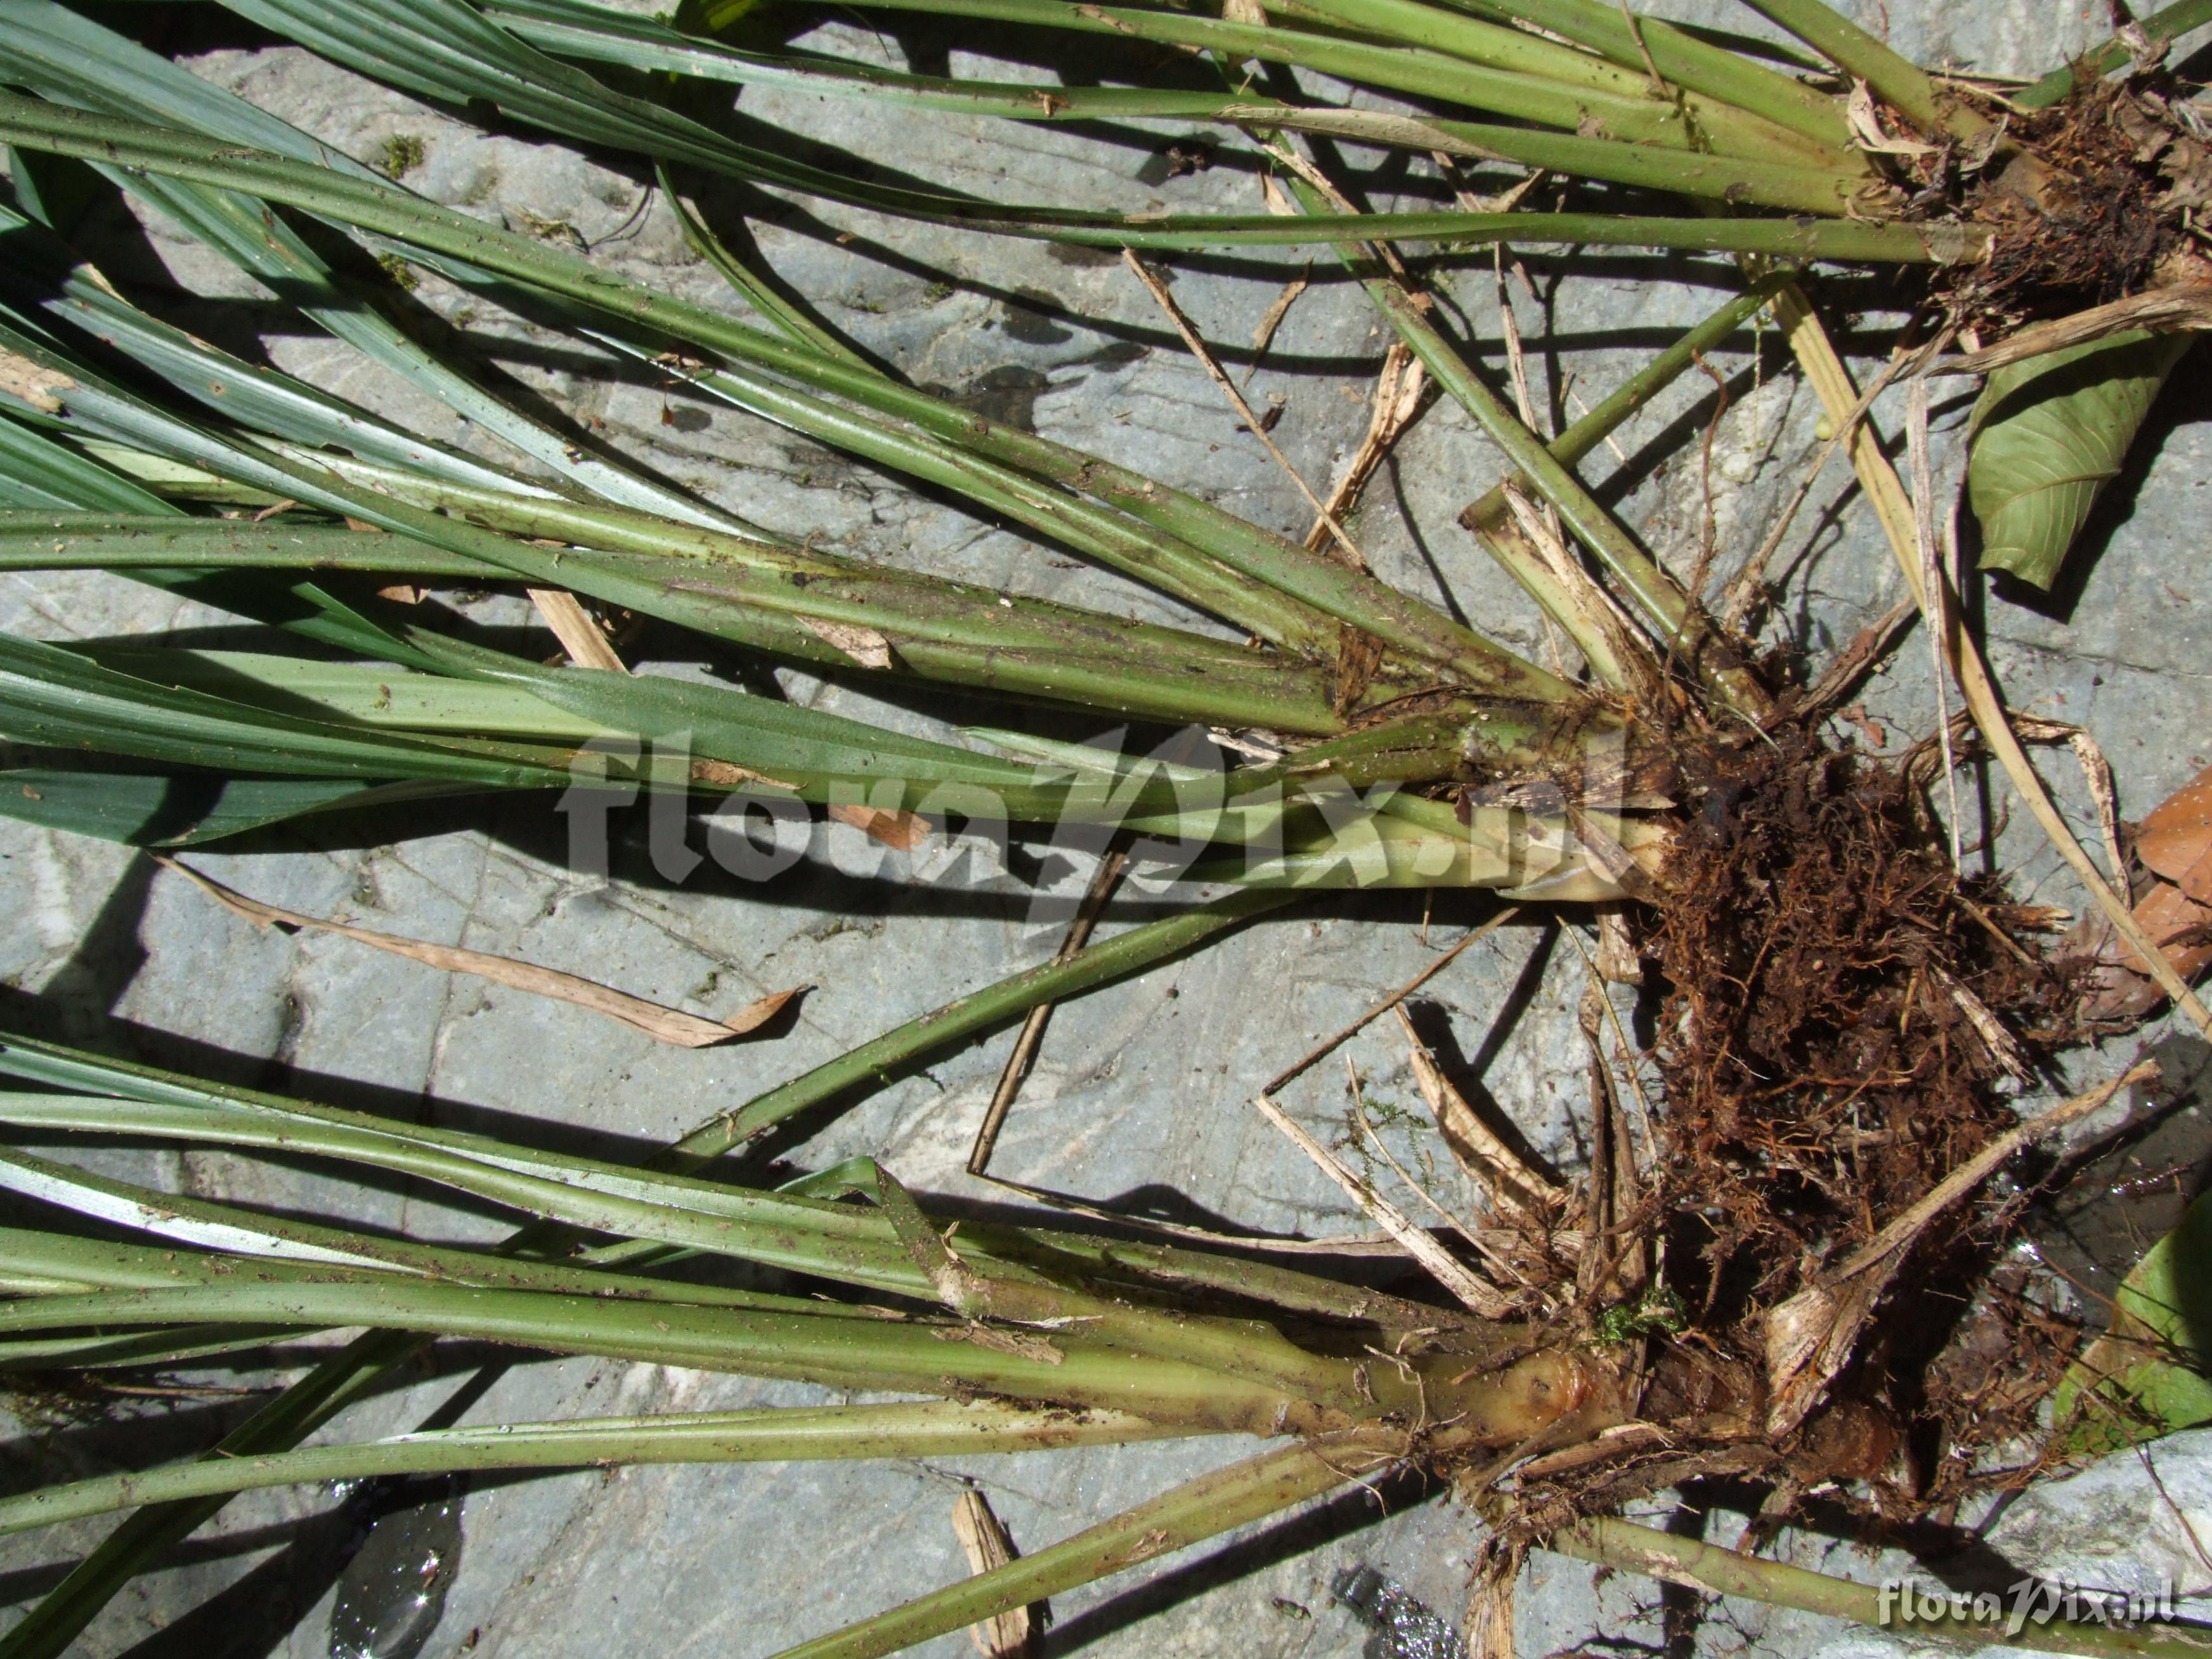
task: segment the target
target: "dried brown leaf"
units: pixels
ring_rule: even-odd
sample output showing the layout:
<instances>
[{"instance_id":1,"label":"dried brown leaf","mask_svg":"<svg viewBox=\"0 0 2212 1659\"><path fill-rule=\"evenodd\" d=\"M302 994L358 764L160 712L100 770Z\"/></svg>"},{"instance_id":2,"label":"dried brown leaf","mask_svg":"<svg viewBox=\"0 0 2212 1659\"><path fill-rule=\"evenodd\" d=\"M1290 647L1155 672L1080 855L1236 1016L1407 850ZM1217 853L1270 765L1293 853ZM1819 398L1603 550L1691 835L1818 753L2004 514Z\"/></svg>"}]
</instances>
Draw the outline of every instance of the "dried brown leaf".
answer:
<instances>
[{"instance_id":1,"label":"dried brown leaf","mask_svg":"<svg viewBox=\"0 0 2212 1659\"><path fill-rule=\"evenodd\" d=\"M2131 915L2143 935L2159 946L2175 972L2186 981L2212 965L2212 769L2208 769L2153 811L2136 830L2136 856L2155 878L2134 905ZM2094 975L2081 1002L2081 1018L2100 1030L2127 1029L2148 1016L2166 997L2165 990L2145 971L2146 962L2103 917L2090 917L2075 927L2060 954L2094 963Z\"/></svg>"},{"instance_id":2,"label":"dried brown leaf","mask_svg":"<svg viewBox=\"0 0 2212 1659\"><path fill-rule=\"evenodd\" d=\"M799 619L812 634L860 665L874 669L889 669L893 666L890 641L885 635L872 627L834 622L803 615Z\"/></svg>"},{"instance_id":3,"label":"dried brown leaf","mask_svg":"<svg viewBox=\"0 0 2212 1659\"><path fill-rule=\"evenodd\" d=\"M1285 285L1257 325L1252 337L1253 362L1244 376L1247 384L1291 307L1310 286L1310 260L1300 276Z\"/></svg>"},{"instance_id":4,"label":"dried brown leaf","mask_svg":"<svg viewBox=\"0 0 2212 1659\"><path fill-rule=\"evenodd\" d=\"M1304 541L1310 550L1321 551L1331 535L1330 526L1347 516L1366 485L1419 409L1425 386L1425 368L1402 343L1394 342L1388 349L1371 397L1370 424L1358 448L1332 489Z\"/></svg>"},{"instance_id":5,"label":"dried brown leaf","mask_svg":"<svg viewBox=\"0 0 2212 1659\"><path fill-rule=\"evenodd\" d=\"M897 850L910 851L922 843L929 835L928 820L911 811L878 808L860 804L834 804L826 808L827 817L858 830L872 839Z\"/></svg>"},{"instance_id":6,"label":"dried brown leaf","mask_svg":"<svg viewBox=\"0 0 2212 1659\"><path fill-rule=\"evenodd\" d=\"M1598 947L1595 958L1595 971L1603 981L1614 984L1641 985L1645 981L1641 956L1626 915L1617 909L1605 909L1598 914Z\"/></svg>"},{"instance_id":7,"label":"dried brown leaf","mask_svg":"<svg viewBox=\"0 0 2212 1659\"><path fill-rule=\"evenodd\" d=\"M2007 1030L1994 1012L1972 989L1951 975L1931 964L1927 971L1965 1016L1991 1058L2017 1081L2025 1084L2033 1079L2033 1069L2017 1039Z\"/></svg>"},{"instance_id":8,"label":"dried brown leaf","mask_svg":"<svg viewBox=\"0 0 2212 1659\"><path fill-rule=\"evenodd\" d=\"M941 1329L936 1334L941 1340L965 1342L996 1352L1036 1363L1056 1366L1065 1363L1066 1352L1045 1336L972 1320L962 1325Z\"/></svg>"},{"instance_id":9,"label":"dried brown leaf","mask_svg":"<svg viewBox=\"0 0 2212 1659\"><path fill-rule=\"evenodd\" d=\"M1017 1558L1011 1539L982 1493L972 1489L963 1492L955 1502L952 1516L953 1528L972 1573L979 1575L1003 1568ZM1024 1607L1012 1609L969 1626L971 1637L982 1659L1028 1659L1036 1651L1036 1635L1041 1621L1039 1607Z\"/></svg>"},{"instance_id":10,"label":"dried brown leaf","mask_svg":"<svg viewBox=\"0 0 2212 1659\"><path fill-rule=\"evenodd\" d=\"M1847 120L1853 137L1862 148L1872 153L1916 158L1936 154L1934 148L1920 142L1892 137L1882 127L1874 95L1867 82L1856 81L1847 102Z\"/></svg>"},{"instance_id":11,"label":"dried brown leaf","mask_svg":"<svg viewBox=\"0 0 2212 1659\"><path fill-rule=\"evenodd\" d=\"M2145 866L2201 904L2212 904L2212 769L2208 769L2154 809L2142 822L2136 833L2136 853Z\"/></svg>"},{"instance_id":12,"label":"dried brown leaf","mask_svg":"<svg viewBox=\"0 0 2212 1659\"><path fill-rule=\"evenodd\" d=\"M2087 919L2071 936L2065 955L2094 957L2096 966L2091 989L2083 998L2080 1015L2086 1024L2104 1030L2126 1030L2148 1017L2166 999L2164 988L2141 970L2142 958L2118 939L2110 924L2101 917ZM2161 948L2166 959L2180 976L2190 981L2212 964L2212 907L2198 903L2172 884L2159 881L2134 908L2133 915L2142 932Z\"/></svg>"},{"instance_id":13,"label":"dried brown leaf","mask_svg":"<svg viewBox=\"0 0 2212 1659\"><path fill-rule=\"evenodd\" d=\"M2098 811L2099 825L2117 882L2125 884L2125 862L2120 846L2117 789L2110 763L2092 734L2084 728L2075 727L2069 739Z\"/></svg>"},{"instance_id":14,"label":"dried brown leaf","mask_svg":"<svg viewBox=\"0 0 2212 1659\"><path fill-rule=\"evenodd\" d=\"M622 1022L659 1041L685 1048L702 1048L731 1041L756 1030L778 1013L803 988L794 988L761 998L720 1023L646 1000L580 976L485 952L422 941L307 915L260 902L225 886L174 860L155 854L156 862L187 878L234 913L258 926L283 925L334 933L444 970L472 975L513 988L578 1006Z\"/></svg>"},{"instance_id":15,"label":"dried brown leaf","mask_svg":"<svg viewBox=\"0 0 2212 1659\"><path fill-rule=\"evenodd\" d=\"M711 758L694 758L690 767L689 776L692 782L714 784L735 788L755 785L795 792L799 786L733 763Z\"/></svg>"}]
</instances>

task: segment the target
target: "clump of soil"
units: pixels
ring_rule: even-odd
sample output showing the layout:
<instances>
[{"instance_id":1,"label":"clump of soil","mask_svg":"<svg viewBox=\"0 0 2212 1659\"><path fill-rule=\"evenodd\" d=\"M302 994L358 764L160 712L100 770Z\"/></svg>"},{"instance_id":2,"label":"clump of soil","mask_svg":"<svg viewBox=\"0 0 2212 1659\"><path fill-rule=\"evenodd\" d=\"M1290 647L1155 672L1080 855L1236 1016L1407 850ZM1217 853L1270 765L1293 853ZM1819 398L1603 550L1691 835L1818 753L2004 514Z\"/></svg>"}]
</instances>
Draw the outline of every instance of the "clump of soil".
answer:
<instances>
[{"instance_id":1,"label":"clump of soil","mask_svg":"<svg viewBox=\"0 0 2212 1659\"><path fill-rule=\"evenodd\" d=\"M2047 111L2006 117L2007 136L2033 162L2014 164L1978 184L1961 204L1967 216L1995 233L1990 258L1968 276L1958 296L1972 314L2010 325L2117 300L2150 287L2160 270L2185 246L2183 210L2203 206L2212 186L2212 155L2176 108L2173 87L2120 81L2096 84Z\"/></svg>"},{"instance_id":2,"label":"clump of soil","mask_svg":"<svg viewBox=\"0 0 2212 1659\"><path fill-rule=\"evenodd\" d=\"M1820 747L1807 732L1784 728L1768 744L1692 753L1681 761L1687 817L1650 942L1668 981L1656 1056L1667 1085L1661 1188L1670 1276L1705 1336L1756 1368L1765 1314L1918 1203L1940 1181L2019 1121L2003 1090L2072 1035L2073 976L2045 963L2034 945L2039 914L2014 906L1997 879L1958 876L1900 770ZM1900 1428L1966 1431L1974 1416L1921 1372L1966 1304L2009 1219L1971 1200L1928 1229L1905 1279L1924 1292L1911 1322L1921 1340L1884 1343L1838 1390L1897 1415Z\"/></svg>"},{"instance_id":3,"label":"clump of soil","mask_svg":"<svg viewBox=\"0 0 2212 1659\"><path fill-rule=\"evenodd\" d=\"M2077 1032L2078 973L2044 959L2040 913L2014 904L1996 878L1958 876L1905 770L1826 748L1804 728L1783 725L1765 741L1686 740L1674 758L1681 822L1664 886L1638 942L1662 973L1653 1054L1664 1083L1650 1151L1614 1231L1640 1237L1652 1279L1570 1290L1601 1341L1620 1340L1623 1307L1647 1347L1638 1418L1665 1427L1664 1442L1603 1460L1563 1453L1556 1473L1540 1457L1496 1517L1508 1542L1686 1479L1727 1474L1766 1481L1784 1496L1836 1480L1865 1480L1879 1508L1894 1518L1958 1496L1993 1451L2027 1436L2071 1340L2005 1256L2020 1218L2021 1188L1994 1182L1936 1217L1916 1237L1887 1302L1910 1296L1910 1316L1872 1319L1810 1414L1776 1432L1769 1423L1768 1317L1923 1200L1941 1182L2020 1121L2006 1094Z\"/></svg>"}]
</instances>

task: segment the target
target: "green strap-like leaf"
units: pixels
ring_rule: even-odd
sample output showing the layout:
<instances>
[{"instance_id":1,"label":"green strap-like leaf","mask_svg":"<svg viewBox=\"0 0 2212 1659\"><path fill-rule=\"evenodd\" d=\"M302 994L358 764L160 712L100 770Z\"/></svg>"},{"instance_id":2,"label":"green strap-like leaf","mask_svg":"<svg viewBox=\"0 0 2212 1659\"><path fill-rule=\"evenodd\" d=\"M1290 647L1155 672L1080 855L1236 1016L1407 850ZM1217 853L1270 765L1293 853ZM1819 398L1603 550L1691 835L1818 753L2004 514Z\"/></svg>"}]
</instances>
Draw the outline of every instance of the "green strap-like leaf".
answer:
<instances>
[{"instance_id":1,"label":"green strap-like leaf","mask_svg":"<svg viewBox=\"0 0 2212 1659\"><path fill-rule=\"evenodd\" d=\"M212 774L127 772L26 768L0 770L0 816L108 841L141 846L187 846L213 841L313 812L453 792L444 786L380 785L344 779L226 779Z\"/></svg>"},{"instance_id":2,"label":"green strap-like leaf","mask_svg":"<svg viewBox=\"0 0 2212 1659\"><path fill-rule=\"evenodd\" d=\"M1843 166L1841 118L1831 117L1839 142L1832 166L1806 166L1802 156L1763 159L1686 153L1680 149L1495 124L1424 118L1331 106L1295 106L1247 91L1240 94L1118 87L1051 86L909 75L805 52L764 53L736 50L581 0L503 0L487 13L520 38L560 57L738 83L772 85L809 94L1024 121L1077 121L1152 117L1232 125L1266 124L1387 146L1506 160L1579 177L1838 216L1855 191L1873 182ZM1832 101L1807 93L1809 109Z\"/></svg>"},{"instance_id":3,"label":"green strap-like leaf","mask_svg":"<svg viewBox=\"0 0 2212 1659\"><path fill-rule=\"evenodd\" d=\"M82 453L0 414L0 507L73 512L86 507L135 514L173 514L177 510L159 497Z\"/></svg>"},{"instance_id":4,"label":"green strap-like leaf","mask_svg":"<svg viewBox=\"0 0 2212 1659\"><path fill-rule=\"evenodd\" d=\"M1024 1407L995 1401L912 1402L517 1423L413 1433L379 1441L318 1447L291 1453L209 1459L49 1486L0 1500L0 1533L25 1530L130 1507L277 1486L484 1468L538 1469L623 1464L947 1456L1158 1439L1203 1432L1116 1412Z\"/></svg>"},{"instance_id":5,"label":"green strap-like leaf","mask_svg":"<svg viewBox=\"0 0 2212 1659\"><path fill-rule=\"evenodd\" d=\"M496 788L557 788L568 785L569 750L463 738L383 732L307 720L224 698L160 684L100 667L82 655L53 645L0 635L0 738L26 744L133 757L169 765L325 779L379 780L408 777Z\"/></svg>"},{"instance_id":6,"label":"green strap-like leaf","mask_svg":"<svg viewBox=\"0 0 2212 1659\"><path fill-rule=\"evenodd\" d=\"M2173 1231L2153 1244L2126 1278L2113 1299L2113 1322L2108 1335L2092 1345L2069 1369L2054 1398L2055 1419L2077 1448L2101 1451L2212 1421L2212 1194L2195 1200Z\"/></svg>"},{"instance_id":7,"label":"green strap-like leaf","mask_svg":"<svg viewBox=\"0 0 2212 1659\"><path fill-rule=\"evenodd\" d=\"M746 530L744 521L576 447L572 437L531 419L414 339L356 290L347 288L283 217L265 215L258 203L228 191L112 168L94 160L112 181L141 197L293 302L323 327L568 483L604 498L688 522L728 530ZM82 108L162 120L329 168L356 179L383 182L368 168L247 101L52 0L0 0L0 66L9 81Z\"/></svg>"},{"instance_id":8,"label":"green strap-like leaf","mask_svg":"<svg viewBox=\"0 0 2212 1659\"><path fill-rule=\"evenodd\" d=\"M1972 416L1967 489L1984 538L1981 567L2005 570L2043 590L2051 587L2105 485L2120 472L2130 445L2165 380L2193 339L2192 334L2132 331L2006 366L1990 374Z\"/></svg>"}]
</instances>

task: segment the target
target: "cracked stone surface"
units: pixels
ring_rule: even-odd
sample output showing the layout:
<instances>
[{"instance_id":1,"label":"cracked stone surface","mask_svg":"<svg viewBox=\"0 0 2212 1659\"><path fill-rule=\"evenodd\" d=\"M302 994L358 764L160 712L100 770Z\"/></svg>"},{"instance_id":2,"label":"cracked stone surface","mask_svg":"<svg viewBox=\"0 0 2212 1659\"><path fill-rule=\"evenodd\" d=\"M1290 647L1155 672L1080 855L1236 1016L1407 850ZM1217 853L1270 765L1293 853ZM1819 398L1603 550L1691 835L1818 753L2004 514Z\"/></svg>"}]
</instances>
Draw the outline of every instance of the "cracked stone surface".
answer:
<instances>
[{"instance_id":1,"label":"cracked stone surface","mask_svg":"<svg viewBox=\"0 0 2212 1659\"><path fill-rule=\"evenodd\" d=\"M2204 1589L2212 1579L2204 1558L2205 1528L2212 1522L2212 1433L2200 1430L2168 1437L2136 1454L2111 1458L2077 1474L2031 1489L1997 1521L1987 1538L2000 1565L1978 1577L1955 1576L1952 1589L1998 1591L2028 1572L2048 1582L2149 1599L2196 1595L2195 1616L2201 1617ZM1820 1646L1815 1659L1890 1659L1934 1646L1869 1630ZM1982 1650L1993 1656L2026 1652L2025 1648L1999 1647ZM1924 1575L1922 1581L1932 1591L1938 1586Z\"/></svg>"},{"instance_id":2,"label":"cracked stone surface","mask_svg":"<svg viewBox=\"0 0 2212 1659\"><path fill-rule=\"evenodd\" d=\"M781 987L812 984L795 1027L778 1040L679 1052L585 1012L384 956L335 936L258 931L129 850L0 822L0 974L25 1015L64 1037L394 1115L630 1158L861 1040L1050 954L1055 933L1030 920L1035 882L1080 883L1082 860L995 862L977 848L892 854L840 825L818 832L808 861L761 885L704 866L680 884L654 875L641 824L622 820L611 878L572 869L560 818L518 801L471 830L430 816L359 836L306 829L195 860L217 878L283 907L564 968L714 1016ZM1033 1549L1227 1458L1196 1443L927 1463L660 1468L473 1485L465 1494L465 1551L430 1655L757 1656L962 1574L948 1515L961 1480L981 1484L1018 1542ZM994 1164L1006 1176L1182 1221L1329 1234L1361 1220L1248 1106L1257 1085L1462 936L1480 902L1349 896L1249 927L1211 950L1060 1009ZM829 319L909 376L1299 534L1309 513L1118 264L1086 252L947 233L807 203L760 226L765 257ZM2087 726L2112 758L2124 811L2139 815L2212 757L2212 591L2201 558L2212 402L2185 370L2054 605L1980 602L1992 668L2014 708ZM486 308L427 275L415 298L488 334L512 383L664 479L787 535L993 586L1210 628L1175 605L644 370ZM1328 1589L1343 1567L1366 1562L1456 1618L1482 1530L1449 1499L1352 1495L1059 1601L1055 1653L1351 1656L1367 1636ZM419 138L409 186L489 219L567 242L667 293L736 308L644 179L508 129L495 137L289 48L228 43L194 52L191 67L357 158ZM1584 465L1610 505L1678 571L1692 568L1711 532L1716 573L1734 571L1819 450L1814 403L1771 332L1742 335L1682 380ZM332 1493L251 1494L115 1601L82 1644L89 1655L322 1656L345 1522ZM1115 141L750 90L750 113L1000 199L1252 210L1257 185L1228 147L1209 171L1147 183L1178 125L1133 123ZM1501 929L1427 988L1474 1074L1542 1154L1573 1169L1583 1089L1576 951L1534 924ZM1717 302L1724 270L1674 257L1525 249L1510 287L1538 408L1570 419ZM1449 402L1431 408L1371 485L1350 528L1380 573L1539 659L1552 649L1539 617L1454 520L1504 469L1473 423ZM495 453L483 434L340 343L300 331L230 268L152 218L107 226L131 285L184 325L450 441ZM1385 339L1370 309L1322 257L1246 390L1285 411L1273 438L1319 488L1357 448ZM809 1165L867 1150L920 1190L996 1201L963 1167L1009 1040L1002 1035L939 1057L793 1150ZM1772 637L1822 659L1902 592L1879 530L1839 465L1827 472L1782 551L1790 599ZM497 1237L497 1218L402 1182L363 1187L219 1156L107 1155L133 1176L461 1241ZM1866 0L1859 14L1912 56L1988 73L2034 73L2095 37L2102 9L2051 0L1954 7ZM571 1360L501 1370L464 1421L796 1402L803 1388ZM0 626L46 638L142 634L228 643L235 619L102 576L0 576ZM2190 1577L2130 1460L2028 1498L2004 1522L2023 1565L2101 1559L2148 1536ZM1660 1642L1657 1587L1540 1554L1519 1581L1519 1650L1539 1655ZM113 1468L119 1443L184 1455L243 1409L199 1398L147 1409L125 1436L23 1424L4 1448L8 1486ZM1306 256L1263 251L1172 262L1178 300L1241 377L1254 325ZM1699 1628L1700 1652L1888 1653L1832 1621L1727 1602ZM1992 852L2030 896L2072 909L2081 895L1998 781L1971 774L1966 810L2002 817ZM1926 640L1917 633L1866 691L1863 716L1894 754L1935 724ZM403 1379L342 1420L349 1437L410 1428L454 1394L481 1352ZM92 1523L0 1541L0 1601L25 1606L103 1530ZM1504 368L1489 258L1446 261L1435 281L1494 372ZM974 709L902 708L779 669L795 701L939 732ZM2212 1497L2212 1436L2167 1442L2158 1468L2200 1527ZM1376 1100L1413 1099L1406 1054L1385 1024L1346 1048ZM1881 289L1841 278L1826 287L1861 361L1887 349ZM897 65L928 43L836 21L815 43ZM1344 1079L1323 1067L1285 1097L1317 1129L1343 1120ZM1885 1568L1831 1540L1792 1539L1793 1559L1864 1578ZM2094 807L2063 749L2045 769L2094 850ZM1043 68L953 52L949 72L1049 79ZM2118 1071L2156 1030L2072 1062L2081 1079ZM1954 467L1963 399L1937 406L1938 467ZM476 608L487 626L526 628L516 601ZM1748 27L1716 0L1679 15ZM739 198L712 186L699 199L711 220ZM1109 927L1150 913L1141 895L1110 912ZM970 1650L963 1634L922 1649L939 1659Z\"/></svg>"}]
</instances>

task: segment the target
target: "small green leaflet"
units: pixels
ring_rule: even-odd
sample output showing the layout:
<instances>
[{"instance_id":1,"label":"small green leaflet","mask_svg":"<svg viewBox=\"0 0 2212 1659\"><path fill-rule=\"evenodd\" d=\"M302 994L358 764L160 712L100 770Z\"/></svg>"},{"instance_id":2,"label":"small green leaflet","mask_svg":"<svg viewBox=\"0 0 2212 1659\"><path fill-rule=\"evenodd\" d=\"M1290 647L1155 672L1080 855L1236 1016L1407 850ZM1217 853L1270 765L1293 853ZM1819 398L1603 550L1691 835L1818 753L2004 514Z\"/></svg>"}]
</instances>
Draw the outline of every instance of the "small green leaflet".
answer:
<instances>
[{"instance_id":1,"label":"small green leaflet","mask_svg":"<svg viewBox=\"0 0 2212 1659\"><path fill-rule=\"evenodd\" d=\"M2066 1443L2077 1450L2104 1451L2212 1421L2212 1193L2192 1202L2177 1228L2151 1246L2117 1291L2111 1329L2083 1352L2062 1382L2054 1399L2055 1419Z\"/></svg>"},{"instance_id":2,"label":"small green leaflet","mask_svg":"<svg viewBox=\"0 0 2212 1659\"><path fill-rule=\"evenodd\" d=\"M1983 568L2002 569L2043 590L2051 587L2105 485L2120 472L2130 445L2165 380L2195 337L2191 334L2131 331L2003 367L1990 374L1970 422L1969 496L1984 532Z\"/></svg>"}]
</instances>

